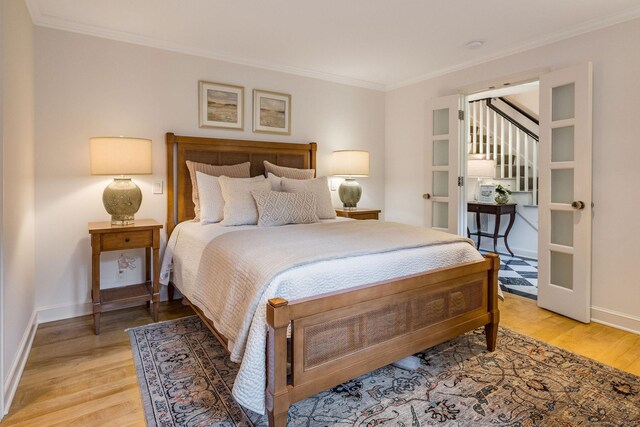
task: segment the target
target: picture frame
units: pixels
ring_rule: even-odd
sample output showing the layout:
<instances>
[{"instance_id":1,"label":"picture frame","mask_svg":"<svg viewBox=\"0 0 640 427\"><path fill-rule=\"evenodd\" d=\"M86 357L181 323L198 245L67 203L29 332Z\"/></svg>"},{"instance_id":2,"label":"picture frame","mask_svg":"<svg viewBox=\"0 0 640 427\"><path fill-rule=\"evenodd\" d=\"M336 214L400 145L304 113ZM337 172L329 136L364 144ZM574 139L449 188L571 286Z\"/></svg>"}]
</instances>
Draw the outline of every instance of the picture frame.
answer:
<instances>
[{"instance_id":1,"label":"picture frame","mask_svg":"<svg viewBox=\"0 0 640 427\"><path fill-rule=\"evenodd\" d=\"M244 130L244 87L233 85L204 81L199 81L199 126L204 127L234 129L239 130Z\"/></svg>"},{"instance_id":2,"label":"picture frame","mask_svg":"<svg viewBox=\"0 0 640 427\"><path fill-rule=\"evenodd\" d=\"M485 203L494 203L495 196L495 192L496 184L479 184L479 190L478 201Z\"/></svg>"},{"instance_id":3,"label":"picture frame","mask_svg":"<svg viewBox=\"0 0 640 427\"><path fill-rule=\"evenodd\" d=\"M291 95L263 90L253 89L253 132L274 134L291 135Z\"/></svg>"}]
</instances>

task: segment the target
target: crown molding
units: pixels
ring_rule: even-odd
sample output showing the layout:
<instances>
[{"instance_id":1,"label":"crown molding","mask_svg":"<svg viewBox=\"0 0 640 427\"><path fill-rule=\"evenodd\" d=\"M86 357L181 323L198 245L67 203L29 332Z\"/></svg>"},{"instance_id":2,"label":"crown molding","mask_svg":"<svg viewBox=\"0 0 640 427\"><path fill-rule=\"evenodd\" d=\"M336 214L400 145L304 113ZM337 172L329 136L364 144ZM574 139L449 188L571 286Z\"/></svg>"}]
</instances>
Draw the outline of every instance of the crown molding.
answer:
<instances>
[{"instance_id":1,"label":"crown molding","mask_svg":"<svg viewBox=\"0 0 640 427\"><path fill-rule=\"evenodd\" d=\"M243 57L225 55L212 51L185 46L180 44L149 37L109 29L97 26L84 24L59 18L41 13L37 0L26 0L27 6L32 18L34 25L113 40L195 56L262 69L337 83L357 87L379 91L385 91L385 84L357 79L339 75L290 66L254 61Z\"/></svg>"},{"instance_id":2,"label":"crown molding","mask_svg":"<svg viewBox=\"0 0 640 427\"><path fill-rule=\"evenodd\" d=\"M39 0L26 0L27 7L31 15L34 25L98 37L211 59L268 70L306 77L352 86L379 91L390 91L415 84L526 51L635 19L640 18L640 6L622 13L603 18L598 18L578 26L508 49L484 57L443 68L394 83L372 82L334 74L316 71L303 68L255 61L243 57L226 55L209 50L193 48L180 44L158 39L76 22L63 19L49 15L43 14L39 6Z\"/></svg>"},{"instance_id":3,"label":"crown molding","mask_svg":"<svg viewBox=\"0 0 640 427\"><path fill-rule=\"evenodd\" d=\"M522 44L516 47L504 50L500 52L470 61L444 68L395 83L389 84L385 86L385 91L390 91L436 78L448 74L466 69L492 61L564 40L635 19L640 18L640 6L629 11L604 18L595 19L581 25L562 32L555 33L546 37Z\"/></svg>"}]
</instances>

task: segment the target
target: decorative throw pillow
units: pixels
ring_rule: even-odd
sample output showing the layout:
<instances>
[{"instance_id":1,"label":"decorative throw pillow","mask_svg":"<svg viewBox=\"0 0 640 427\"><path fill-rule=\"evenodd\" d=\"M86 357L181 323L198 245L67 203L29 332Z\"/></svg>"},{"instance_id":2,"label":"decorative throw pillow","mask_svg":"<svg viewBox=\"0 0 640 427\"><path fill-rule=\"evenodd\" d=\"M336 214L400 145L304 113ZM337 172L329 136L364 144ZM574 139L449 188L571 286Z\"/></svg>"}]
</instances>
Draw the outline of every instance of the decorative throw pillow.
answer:
<instances>
[{"instance_id":1,"label":"decorative throw pillow","mask_svg":"<svg viewBox=\"0 0 640 427\"><path fill-rule=\"evenodd\" d=\"M270 191L271 187L270 182L261 176L262 180L251 180L231 178L224 176L218 178L221 189L222 195L225 201L223 219L220 224L226 226L257 224L258 218L258 213L256 203L251 193L253 191Z\"/></svg>"},{"instance_id":2,"label":"decorative throw pillow","mask_svg":"<svg viewBox=\"0 0 640 427\"><path fill-rule=\"evenodd\" d=\"M250 162L232 165L214 165L195 162L187 160L186 164L189 171L192 185L192 199L194 204L195 220L200 220L200 210L199 195L196 175L196 171L199 171L208 175L215 176L225 176L237 178L250 178Z\"/></svg>"},{"instance_id":3,"label":"decorative throw pillow","mask_svg":"<svg viewBox=\"0 0 640 427\"><path fill-rule=\"evenodd\" d=\"M214 176L208 175L196 170L196 180L198 185L200 209L200 222L203 224L216 223L221 221L224 216L224 200L219 182L219 178ZM261 181L265 178L261 176L250 178L234 178L249 181Z\"/></svg>"},{"instance_id":4,"label":"decorative throw pillow","mask_svg":"<svg viewBox=\"0 0 640 427\"><path fill-rule=\"evenodd\" d=\"M332 204L330 191L328 185L327 177L322 177L314 179L304 180L291 179L284 177L281 180L282 191L296 193L310 192L316 194L317 214L320 219L332 219L336 217L336 214Z\"/></svg>"},{"instance_id":5,"label":"decorative throw pillow","mask_svg":"<svg viewBox=\"0 0 640 427\"><path fill-rule=\"evenodd\" d=\"M316 198L315 194L311 193L289 193L273 191L252 191L258 210L258 226L279 226L289 224L305 224L318 222Z\"/></svg>"},{"instance_id":6,"label":"decorative throw pillow","mask_svg":"<svg viewBox=\"0 0 640 427\"><path fill-rule=\"evenodd\" d=\"M301 180L306 179L310 179L314 178L315 174L315 169L302 169L279 166L271 163L265 160L263 162L265 169L265 174L268 176L269 173L273 173L276 177L284 177L292 179L297 179Z\"/></svg>"}]
</instances>

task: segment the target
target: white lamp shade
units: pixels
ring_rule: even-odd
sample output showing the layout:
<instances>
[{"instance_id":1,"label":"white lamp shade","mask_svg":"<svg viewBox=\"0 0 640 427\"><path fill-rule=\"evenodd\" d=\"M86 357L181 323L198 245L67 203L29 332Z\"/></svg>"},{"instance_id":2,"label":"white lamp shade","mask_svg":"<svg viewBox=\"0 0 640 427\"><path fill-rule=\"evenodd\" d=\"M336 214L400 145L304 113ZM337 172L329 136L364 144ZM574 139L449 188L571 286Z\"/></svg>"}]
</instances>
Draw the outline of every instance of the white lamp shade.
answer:
<instances>
[{"instance_id":1,"label":"white lamp shade","mask_svg":"<svg viewBox=\"0 0 640 427\"><path fill-rule=\"evenodd\" d=\"M469 177L490 178L494 178L496 170L496 163L494 160L478 159L470 159L467 165L468 167L467 174Z\"/></svg>"},{"instance_id":2,"label":"white lamp shade","mask_svg":"<svg viewBox=\"0 0 640 427\"><path fill-rule=\"evenodd\" d=\"M148 174L152 174L151 159L151 140L143 138L117 137L95 137L90 139L90 149L91 175L125 175Z\"/></svg>"},{"instance_id":3,"label":"white lamp shade","mask_svg":"<svg viewBox=\"0 0 640 427\"><path fill-rule=\"evenodd\" d=\"M332 175L338 176L357 177L365 177L369 175L369 151L351 150L342 150L332 152Z\"/></svg>"}]
</instances>

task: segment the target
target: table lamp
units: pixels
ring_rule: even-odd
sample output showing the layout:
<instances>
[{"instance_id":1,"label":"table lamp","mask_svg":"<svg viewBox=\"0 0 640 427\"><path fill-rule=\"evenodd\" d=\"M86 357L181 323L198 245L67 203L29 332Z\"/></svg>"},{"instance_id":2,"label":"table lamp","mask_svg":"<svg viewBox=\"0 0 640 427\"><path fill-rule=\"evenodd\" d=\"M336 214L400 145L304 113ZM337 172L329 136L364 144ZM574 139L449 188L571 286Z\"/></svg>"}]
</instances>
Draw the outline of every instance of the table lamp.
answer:
<instances>
[{"instance_id":1,"label":"table lamp","mask_svg":"<svg viewBox=\"0 0 640 427\"><path fill-rule=\"evenodd\" d=\"M124 175L151 174L151 140L142 138L118 137L92 137L90 141L91 175L121 175L105 188L103 195L103 203L106 210L111 216L111 224L120 226L133 224L135 214L141 205L142 195L140 188Z\"/></svg>"},{"instance_id":2,"label":"table lamp","mask_svg":"<svg viewBox=\"0 0 640 427\"><path fill-rule=\"evenodd\" d=\"M353 177L367 177L369 174L369 152L358 150L342 150L332 152L332 175L337 176L341 176L346 178L340 185L338 190L340 199L345 209L356 209L357 204L361 197L362 189L360 185Z\"/></svg>"},{"instance_id":3,"label":"table lamp","mask_svg":"<svg viewBox=\"0 0 640 427\"><path fill-rule=\"evenodd\" d=\"M477 178L477 182L476 189L474 197L475 200L478 200L478 192L480 184L481 179L495 178L496 168L496 163L494 160L484 159L469 159L467 165L467 176Z\"/></svg>"}]
</instances>

